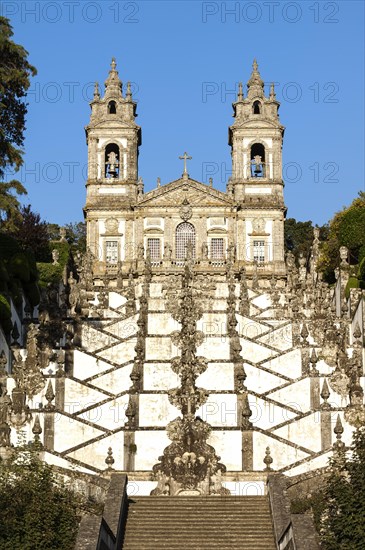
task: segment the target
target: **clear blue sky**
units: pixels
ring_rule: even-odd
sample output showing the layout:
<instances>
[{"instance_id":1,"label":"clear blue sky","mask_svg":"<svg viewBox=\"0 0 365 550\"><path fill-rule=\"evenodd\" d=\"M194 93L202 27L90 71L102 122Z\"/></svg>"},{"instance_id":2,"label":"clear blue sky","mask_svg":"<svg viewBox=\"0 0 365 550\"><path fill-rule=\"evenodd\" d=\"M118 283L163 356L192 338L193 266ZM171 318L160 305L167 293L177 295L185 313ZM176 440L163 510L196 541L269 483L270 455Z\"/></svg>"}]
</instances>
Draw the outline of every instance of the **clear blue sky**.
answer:
<instances>
[{"instance_id":1,"label":"clear blue sky","mask_svg":"<svg viewBox=\"0 0 365 550\"><path fill-rule=\"evenodd\" d=\"M190 177L207 182L207 168L213 172L214 186L224 191L230 168L230 150L227 143L227 128L232 122L233 89L240 80L246 83L250 75L253 57L257 57L264 82L276 81L282 123L286 126L284 153L285 196L289 216L322 224L332 217L333 213L349 203L364 186L364 1L317 2L313 1L288 2L284 1L237 2L163 1L11 1L3 0L2 14L9 17L14 29L14 39L29 51L31 62L39 69L30 92L25 149L25 166L20 177L30 193L25 201L49 221L61 224L81 220L85 196L85 166L87 158L84 129L89 119L92 82L104 83L112 56L116 57L122 82L132 81L138 106L138 122L142 127L143 144L140 150L140 172L147 190L155 188L157 176L165 183L180 177L183 163L177 158L186 150L193 158L189 166Z\"/></svg>"}]
</instances>

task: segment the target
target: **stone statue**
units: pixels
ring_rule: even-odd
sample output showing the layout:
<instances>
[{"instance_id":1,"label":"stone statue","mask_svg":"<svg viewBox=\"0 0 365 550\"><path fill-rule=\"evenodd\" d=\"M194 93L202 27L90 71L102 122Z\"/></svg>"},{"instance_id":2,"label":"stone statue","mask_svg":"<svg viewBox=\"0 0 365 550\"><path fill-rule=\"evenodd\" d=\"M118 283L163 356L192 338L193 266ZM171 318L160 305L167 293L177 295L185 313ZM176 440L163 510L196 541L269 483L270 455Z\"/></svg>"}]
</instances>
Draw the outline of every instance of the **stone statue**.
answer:
<instances>
[{"instance_id":1,"label":"stone statue","mask_svg":"<svg viewBox=\"0 0 365 550\"><path fill-rule=\"evenodd\" d=\"M59 261L58 263L59 257L59 251L57 249L53 249L52 252L53 265L59 265Z\"/></svg>"},{"instance_id":2,"label":"stone statue","mask_svg":"<svg viewBox=\"0 0 365 550\"><path fill-rule=\"evenodd\" d=\"M207 243L203 243L202 246L202 257L204 260L208 259L208 247Z\"/></svg>"},{"instance_id":3,"label":"stone statue","mask_svg":"<svg viewBox=\"0 0 365 550\"><path fill-rule=\"evenodd\" d=\"M77 286L76 281L71 273L69 278L68 281L70 290L69 291L69 299L70 311L70 315L75 315L76 311L76 308L79 300L80 294L79 290Z\"/></svg>"},{"instance_id":4,"label":"stone statue","mask_svg":"<svg viewBox=\"0 0 365 550\"><path fill-rule=\"evenodd\" d=\"M60 237L59 242L67 242L66 239L66 228L62 227L60 227L59 232Z\"/></svg>"},{"instance_id":5,"label":"stone statue","mask_svg":"<svg viewBox=\"0 0 365 550\"><path fill-rule=\"evenodd\" d=\"M137 248L137 259L141 260L144 259L144 247L143 243L140 243Z\"/></svg>"},{"instance_id":6,"label":"stone statue","mask_svg":"<svg viewBox=\"0 0 365 550\"><path fill-rule=\"evenodd\" d=\"M234 262L236 257L236 248L234 244L230 244L227 250L227 255L228 259L230 262Z\"/></svg>"},{"instance_id":7,"label":"stone statue","mask_svg":"<svg viewBox=\"0 0 365 550\"><path fill-rule=\"evenodd\" d=\"M172 252L172 248L170 244L166 243L164 246L164 254L163 259L166 260L170 260L171 258Z\"/></svg>"},{"instance_id":8,"label":"stone statue","mask_svg":"<svg viewBox=\"0 0 365 550\"><path fill-rule=\"evenodd\" d=\"M0 447L10 447L10 437L11 429L7 421L8 421L9 410L11 406L11 399L7 392L6 384L6 380L0 380Z\"/></svg>"}]
</instances>

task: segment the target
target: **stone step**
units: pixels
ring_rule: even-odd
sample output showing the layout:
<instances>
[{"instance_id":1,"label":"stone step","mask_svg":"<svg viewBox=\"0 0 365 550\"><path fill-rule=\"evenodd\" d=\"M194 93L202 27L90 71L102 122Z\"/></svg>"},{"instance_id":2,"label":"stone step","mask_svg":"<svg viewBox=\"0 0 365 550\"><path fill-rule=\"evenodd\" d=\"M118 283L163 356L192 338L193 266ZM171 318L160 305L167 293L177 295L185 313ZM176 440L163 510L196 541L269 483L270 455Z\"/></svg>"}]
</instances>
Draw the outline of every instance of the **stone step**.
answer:
<instances>
[{"instance_id":1,"label":"stone step","mask_svg":"<svg viewBox=\"0 0 365 550\"><path fill-rule=\"evenodd\" d=\"M123 550L185 550L189 548L197 550L276 550L268 498L267 496L250 497L133 497L129 499L129 506Z\"/></svg>"}]
</instances>

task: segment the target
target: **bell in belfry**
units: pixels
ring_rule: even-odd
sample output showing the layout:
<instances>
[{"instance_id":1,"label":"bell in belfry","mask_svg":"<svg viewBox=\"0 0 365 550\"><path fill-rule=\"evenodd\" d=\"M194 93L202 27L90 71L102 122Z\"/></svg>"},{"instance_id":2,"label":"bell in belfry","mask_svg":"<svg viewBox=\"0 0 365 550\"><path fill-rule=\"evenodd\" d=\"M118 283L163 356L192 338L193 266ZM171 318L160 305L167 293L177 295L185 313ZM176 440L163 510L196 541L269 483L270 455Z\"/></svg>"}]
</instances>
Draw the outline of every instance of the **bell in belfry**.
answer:
<instances>
[{"instance_id":1,"label":"bell in belfry","mask_svg":"<svg viewBox=\"0 0 365 550\"><path fill-rule=\"evenodd\" d=\"M255 166L254 171L255 177L257 177L263 172L262 165L262 159L260 155L255 155L254 160Z\"/></svg>"},{"instance_id":2,"label":"bell in belfry","mask_svg":"<svg viewBox=\"0 0 365 550\"><path fill-rule=\"evenodd\" d=\"M108 156L108 173L112 178L116 178L118 174L118 170L119 164L117 156L115 152L111 152Z\"/></svg>"}]
</instances>

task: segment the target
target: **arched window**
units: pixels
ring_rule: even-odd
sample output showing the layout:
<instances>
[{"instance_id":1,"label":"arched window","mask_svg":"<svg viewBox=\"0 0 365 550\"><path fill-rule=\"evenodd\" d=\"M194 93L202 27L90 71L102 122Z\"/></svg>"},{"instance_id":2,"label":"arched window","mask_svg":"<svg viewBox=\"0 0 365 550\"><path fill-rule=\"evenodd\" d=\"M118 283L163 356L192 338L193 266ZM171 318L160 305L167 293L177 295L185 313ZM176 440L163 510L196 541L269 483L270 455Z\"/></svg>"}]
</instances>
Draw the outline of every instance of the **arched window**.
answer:
<instances>
[{"instance_id":1,"label":"arched window","mask_svg":"<svg viewBox=\"0 0 365 550\"><path fill-rule=\"evenodd\" d=\"M189 248L191 251L192 257L195 258L196 240L196 234L195 227L191 223L187 222L183 222L178 225L176 229L176 259L183 260L186 258L189 253Z\"/></svg>"},{"instance_id":2,"label":"arched window","mask_svg":"<svg viewBox=\"0 0 365 550\"><path fill-rule=\"evenodd\" d=\"M116 102L114 101L110 101L108 104L108 113L111 114L116 114Z\"/></svg>"},{"instance_id":3,"label":"arched window","mask_svg":"<svg viewBox=\"0 0 365 550\"><path fill-rule=\"evenodd\" d=\"M256 143L251 146L251 158L250 162L251 166L251 177L265 177L265 149L263 145L259 143Z\"/></svg>"},{"instance_id":4,"label":"arched window","mask_svg":"<svg viewBox=\"0 0 365 550\"><path fill-rule=\"evenodd\" d=\"M120 160L120 152L119 148L117 144L108 144L105 149L105 178L112 179L119 179L120 169L121 171Z\"/></svg>"},{"instance_id":5,"label":"arched window","mask_svg":"<svg viewBox=\"0 0 365 550\"><path fill-rule=\"evenodd\" d=\"M261 104L257 99L253 104L253 114L261 114Z\"/></svg>"}]
</instances>

